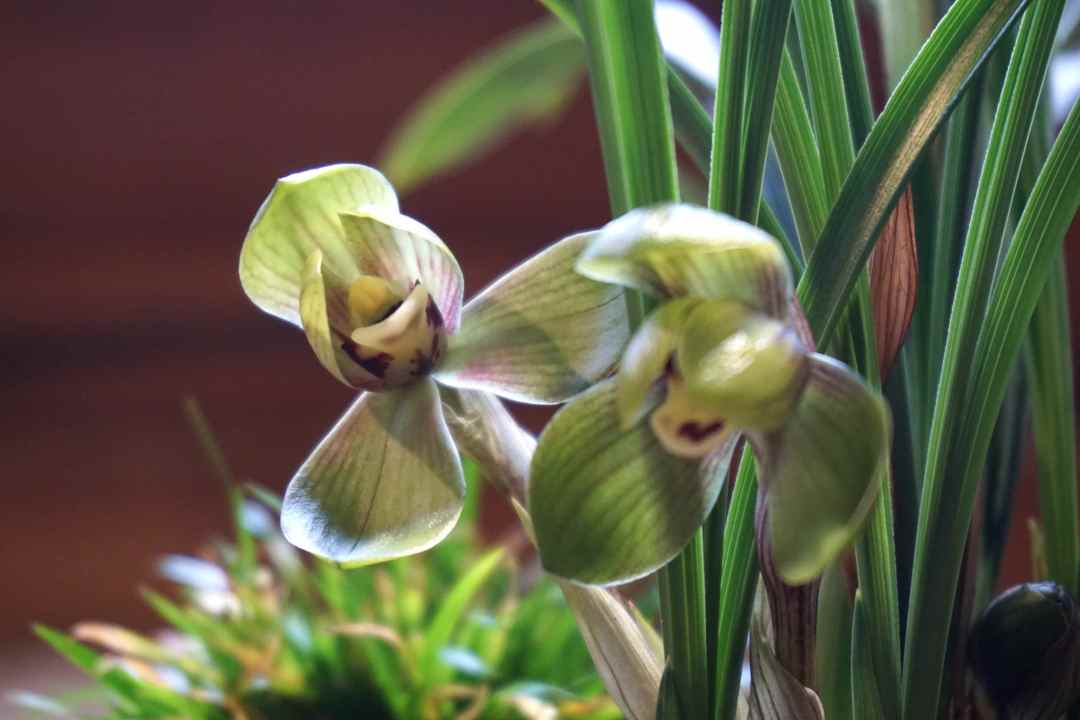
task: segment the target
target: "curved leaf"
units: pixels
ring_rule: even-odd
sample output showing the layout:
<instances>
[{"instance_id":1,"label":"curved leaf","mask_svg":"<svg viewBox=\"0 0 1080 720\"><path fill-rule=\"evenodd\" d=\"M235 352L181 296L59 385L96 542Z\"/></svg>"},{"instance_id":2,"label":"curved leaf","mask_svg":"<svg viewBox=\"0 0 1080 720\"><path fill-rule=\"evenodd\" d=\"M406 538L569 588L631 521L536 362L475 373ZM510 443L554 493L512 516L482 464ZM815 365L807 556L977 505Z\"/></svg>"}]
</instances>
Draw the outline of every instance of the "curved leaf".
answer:
<instances>
[{"instance_id":1,"label":"curved leaf","mask_svg":"<svg viewBox=\"0 0 1080 720\"><path fill-rule=\"evenodd\" d=\"M583 47L575 33L557 20L547 19L536 23L510 36L464 64L419 100L390 140L379 163L403 192L476 157L518 127L547 120L557 115L572 97L583 71Z\"/></svg>"},{"instance_id":2,"label":"curved leaf","mask_svg":"<svg viewBox=\"0 0 1080 720\"><path fill-rule=\"evenodd\" d=\"M381 173L367 166L340 164L311 169L280 178L257 212L242 246L239 268L241 284L248 297L264 311L300 327L299 303L302 280L307 262L315 248L321 250L326 264L345 281L353 263L343 241L344 237L339 214L370 205L397 210L397 200L393 188Z\"/></svg>"},{"instance_id":3,"label":"curved leaf","mask_svg":"<svg viewBox=\"0 0 1080 720\"><path fill-rule=\"evenodd\" d=\"M653 571L678 554L714 505L726 472L726 457L704 464L678 458L665 451L654 433L644 422L627 431L621 429L616 408L614 380L607 380L593 387L558 412L543 432L530 469L529 506L544 568L555 575L584 583L611 584L628 581Z\"/></svg>"},{"instance_id":4,"label":"curved leaf","mask_svg":"<svg viewBox=\"0 0 1080 720\"><path fill-rule=\"evenodd\" d=\"M454 387L488 391L509 399L538 404L563 402L606 375L617 361L630 334L622 288L592 281L573 272L573 266L592 235L585 233L567 237L507 273L466 304L459 332L451 337L447 355L436 371L436 380Z\"/></svg>"},{"instance_id":5,"label":"curved leaf","mask_svg":"<svg viewBox=\"0 0 1080 720\"><path fill-rule=\"evenodd\" d=\"M293 478L286 493L280 520L285 537L298 547L335 562L362 565L417 553L436 544L452 530L462 509L465 485L460 459L445 424L437 389L430 379L423 379L408 387L388 393L363 393L318 446Z\"/></svg>"},{"instance_id":6,"label":"curved leaf","mask_svg":"<svg viewBox=\"0 0 1080 720\"><path fill-rule=\"evenodd\" d=\"M800 298L819 346L827 346L852 288L869 255L874 241L893 207L914 164L974 72L1026 2L1023 0L956 0L906 72L860 150L816 244L799 285Z\"/></svg>"},{"instance_id":7,"label":"curved leaf","mask_svg":"<svg viewBox=\"0 0 1080 720\"><path fill-rule=\"evenodd\" d=\"M757 439L756 445L762 466L761 477L769 505L769 521L775 562L781 579L792 586L807 582L818 576L829 562L854 540L881 487L878 475L888 457L891 431L889 412L882 397L868 388L858 376L841 364L822 355L813 354L809 381L790 421L781 429Z\"/></svg>"}]
</instances>

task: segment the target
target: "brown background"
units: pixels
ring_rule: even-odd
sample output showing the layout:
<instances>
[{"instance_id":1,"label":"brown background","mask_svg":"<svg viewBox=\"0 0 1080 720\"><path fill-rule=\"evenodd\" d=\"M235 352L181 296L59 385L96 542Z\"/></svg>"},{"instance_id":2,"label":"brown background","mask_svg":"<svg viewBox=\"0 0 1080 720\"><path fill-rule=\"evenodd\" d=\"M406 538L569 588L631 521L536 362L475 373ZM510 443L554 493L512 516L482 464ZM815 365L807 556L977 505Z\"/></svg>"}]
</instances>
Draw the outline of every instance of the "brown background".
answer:
<instances>
[{"instance_id":1,"label":"brown background","mask_svg":"<svg viewBox=\"0 0 1080 720\"><path fill-rule=\"evenodd\" d=\"M248 223L276 176L331 161L371 162L395 121L448 68L494 37L543 14L533 2L289 2L81 3L38 0L10 4L0 27L0 224L6 256L0 269L2 488L0 511L0 643L25 639L31 619L63 626L83 617L141 624L151 621L134 589L150 579L155 556L189 550L226 526L220 486L205 466L178 409L184 394L199 397L239 473L278 489L352 396L315 363L300 333L258 312L242 295L236 277L237 254ZM458 254L473 292L509 265L562 235L607 220L605 186L585 87L566 117L550 127L522 134L510 145L404 200L405 210L433 227ZM1025 572L1023 544L1010 559L1012 578Z\"/></svg>"}]
</instances>

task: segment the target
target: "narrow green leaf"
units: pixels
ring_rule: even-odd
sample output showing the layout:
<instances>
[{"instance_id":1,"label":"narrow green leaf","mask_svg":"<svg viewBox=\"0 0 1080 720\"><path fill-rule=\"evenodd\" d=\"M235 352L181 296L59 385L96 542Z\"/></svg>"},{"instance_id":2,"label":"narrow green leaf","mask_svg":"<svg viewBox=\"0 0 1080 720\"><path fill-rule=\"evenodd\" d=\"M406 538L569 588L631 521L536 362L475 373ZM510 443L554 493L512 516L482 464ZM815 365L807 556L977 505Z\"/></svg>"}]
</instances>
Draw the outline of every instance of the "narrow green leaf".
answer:
<instances>
[{"instance_id":1,"label":"narrow green leaf","mask_svg":"<svg viewBox=\"0 0 1080 720\"><path fill-rule=\"evenodd\" d=\"M818 603L817 637L815 663L817 685L826 716L830 720L849 720L853 719L852 700L852 639L853 607L840 562L831 564L822 575Z\"/></svg>"},{"instance_id":2,"label":"narrow green leaf","mask_svg":"<svg viewBox=\"0 0 1080 720\"><path fill-rule=\"evenodd\" d=\"M781 65L771 135L793 212L803 256L808 258L825 223L828 213L828 203L818 143L802 93L796 70L790 57L785 50Z\"/></svg>"},{"instance_id":3,"label":"narrow green leaf","mask_svg":"<svg viewBox=\"0 0 1080 720\"><path fill-rule=\"evenodd\" d=\"M576 0L577 14L586 44L590 81L603 152L613 214L617 216L634 207L653 203L677 200L678 193L672 123L667 87L667 71L656 32L653 3L646 0Z\"/></svg>"},{"instance_id":4,"label":"narrow green leaf","mask_svg":"<svg viewBox=\"0 0 1080 720\"><path fill-rule=\"evenodd\" d=\"M856 591L853 618L853 628L851 634L851 669L852 707L854 720L876 720L885 716L876 680L879 675L874 665L874 654L871 647L870 626L871 621L861 591Z\"/></svg>"},{"instance_id":5,"label":"narrow green leaf","mask_svg":"<svg viewBox=\"0 0 1080 720\"><path fill-rule=\"evenodd\" d=\"M558 115L573 96L584 69L583 49L573 30L557 20L547 19L519 30L464 63L418 100L389 140L378 163L401 192L406 192L434 177L452 170L479 156L518 128L547 121Z\"/></svg>"},{"instance_id":6,"label":"narrow green leaf","mask_svg":"<svg viewBox=\"0 0 1080 720\"><path fill-rule=\"evenodd\" d=\"M727 0L723 3L721 23L719 75L715 98L712 152L710 168L708 205L710 209L732 213L739 210L743 165L744 106L746 102L747 49L749 40L752 2L748 0Z\"/></svg>"},{"instance_id":7,"label":"narrow green leaf","mask_svg":"<svg viewBox=\"0 0 1080 720\"><path fill-rule=\"evenodd\" d=\"M849 118L843 73L841 66L831 2L803 2L795 3L795 18L798 29L804 69L806 73L810 107L821 156L826 195L830 202L835 198L854 160L855 153Z\"/></svg>"},{"instance_id":8,"label":"narrow green leaf","mask_svg":"<svg viewBox=\"0 0 1080 720\"><path fill-rule=\"evenodd\" d=\"M1026 364L1031 392L1032 418L1039 479L1040 514L1045 538L1046 557L1051 579L1075 595L1080 591L1080 528L1078 522L1075 414L1073 384L1073 364L1070 343L1070 325L1064 259L1059 258L1050 274L1030 326L1030 355Z\"/></svg>"},{"instance_id":9,"label":"narrow green leaf","mask_svg":"<svg viewBox=\"0 0 1080 720\"><path fill-rule=\"evenodd\" d=\"M440 654L450 643L469 605L499 567L504 560L504 552L501 548L489 552L473 564L440 601L437 612L423 632L423 643L418 658L418 678L430 678L439 677L436 667L440 660Z\"/></svg>"},{"instance_id":10,"label":"narrow green leaf","mask_svg":"<svg viewBox=\"0 0 1080 720\"><path fill-rule=\"evenodd\" d=\"M763 0L754 3L749 32L748 58L746 62L747 76L745 119L743 131L741 198L739 206L730 211L751 222L757 223L769 142L770 130L772 126L779 74L791 12L792 0ZM677 106L674 110L677 123L679 114Z\"/></svg>"},{"instance_id":11,"label":"narrow green leaf","mask_svg":"<svg viewBox=\"0 0 1080 720\"><path fill-rule=\"evenodd\" d=\"M937 708L956 585L973 506L977 480L983 466L992 426L1004 389L981 382L976 373L985 360L979 349L993 326L988 324L997 312L1007 312L995 296L993 305L988 302L994 270L1037 103L1064 0L1046 0L1034 4L1022 21L994 121L965 244L949 328L930 437L922 491L904 664L904 718L913 720L929 717ZM1009 255L1023 236L1017 229ZM970 431L981 426L986 426L985 438ZM971 457L974 443L982 447ZM1034 192L1024 214L1033 206ZM1007 281L1003 268L999 283Z\"/></svg>"},{"instance_id":12,"label":"narrow green leaf","mask_svg":"<svg viewBox=\"0 0 1080 720\"><path fill-rule=\"evenodd\" d=\"M856 149L862 145L869 133L874 121L874 113L860 35L856 4L857 0L832 0L832 12L836 28L837 43L843 75L845 92L853 136Z\"/></svg>"},{"instance_id":13,"label":"narrow green leaf","mask_svg":"<svg viewBox=\"0 0 1080 720\"><path fill-rule=\"evenodd\" d=\"M894 93L860 151L831 212L800 282L800 298L818 345L828 346L850 293L877 237L915 162L948 113L953 101L1026 0L958 0L938 25Z\"/></svg>"},{"instance_id":14,"label":"narrow green leaf","mask_svg":"<svg viewBox=\"0 0 1080 720\"><path fill-rule=\"evenodd\" d=\"M742 669L759 571L755 542L754 519L758 493L755 463L751 452L744 451L737 475L723 534L722 566L716 641L716 677L714 683L714 705L712 719L717 720L734 720L737 712Z\"/></svg>"}]
</instances>

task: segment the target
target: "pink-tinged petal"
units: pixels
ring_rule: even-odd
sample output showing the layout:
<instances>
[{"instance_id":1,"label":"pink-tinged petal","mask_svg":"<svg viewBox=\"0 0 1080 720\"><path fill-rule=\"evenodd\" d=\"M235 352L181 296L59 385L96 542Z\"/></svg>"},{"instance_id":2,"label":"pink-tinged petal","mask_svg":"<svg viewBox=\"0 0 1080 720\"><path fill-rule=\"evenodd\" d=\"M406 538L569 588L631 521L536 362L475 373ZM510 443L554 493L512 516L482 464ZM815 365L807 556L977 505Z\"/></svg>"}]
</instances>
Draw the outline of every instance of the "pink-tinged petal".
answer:
<instances>
[{"instance_id":1,"label":"pink-tinged petal","mask_svg":"<svg viewBox=\"0 0 1080 720\"><path fill-rule=\"evenodd\" d=\"M616 365L629 336L625 297L620 287L590 280L574 272L574 265L592 234L579 234L563 239L500 278L465 305L460 331L451 338L447 357L437 369L435 379L450 386L488 391L509 399L538 404L562 402L604 377Z\"/></svg>"},{"instance_id":2,"label":"pink-tinged petal","mask_svg":"<svg viewBox=\"0 0 1080 720\"><path fill-rule=\"evenodd\" d=\"M417 281L422 282L435 301L449 332L457 331L460 318L464 286L463 276L456 260L448 248L429 228L391 208L372 206L341 214L340 219L345 231L349 251L355 264L363 274L375 275L391 282L403 298Z\"/></svg>"},{"instance_id":3,"label":"pink-tinged petal","mask_svg":"<svg viewBox=\"0 0 1080 720\"><path fill-rule=\"evenodd\" d=\"M250 299L264 311L300 327L300 292L307 262L315 248L322 251L324 271L348 282L357 271L347 248L339 214L363 207L377 206L397 212L397 200L391 185L376 169L360 165L332 165L293 174L280 179L259 209L245 239L241 252L239 271L242 287Z\"/></svg>"},{"instance_id":4,"label":"pink-tinged petal","mask_svg":"<svg viewBox=\"0 0 1080 720\"><path fill-rule=\"evenodd\" d=\"M322 441L292 479L285 496L281 517L283 533L292 544L326 559L352 565L364 565L418 553L435 545L452 530L462 510L465 485L460 459L447 429L436 387L430 379L423 379L408 387L388 393L363 393Z\"/></svg>"}]
</instances>

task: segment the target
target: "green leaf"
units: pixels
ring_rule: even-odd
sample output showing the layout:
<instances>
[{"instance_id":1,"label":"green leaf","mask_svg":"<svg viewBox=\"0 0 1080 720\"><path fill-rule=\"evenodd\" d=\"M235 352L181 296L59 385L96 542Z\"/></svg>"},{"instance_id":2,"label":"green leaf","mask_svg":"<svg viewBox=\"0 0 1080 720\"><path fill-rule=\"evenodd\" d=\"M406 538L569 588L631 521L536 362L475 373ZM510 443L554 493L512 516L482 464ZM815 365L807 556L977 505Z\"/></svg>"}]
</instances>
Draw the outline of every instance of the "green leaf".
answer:
<instances>
[{"instance_id":1,"label":"green leaf","mask_svg":"<svg viewBox=\"0 0 1080 720\"><path fill-rule=\"evenodd\" d=\"M990 294L1033 117L1033 109L1041 92L1063 0L1048 0L1033 4L1021 23L991 132L963 252L950 321L929 442L921 497L903 675L904 717L910 720L936 713L956 588L978 483L986 457L989 429L983 444L981 424L991 428L1002 398L997 386L981 383L976 375L987 356L995 356L1000 348L979 350L995 313L1005 311ZM1022 236L1018 228L1009 253ZM994 396L994 403L977 407ZM1003 267L997 282L1005 281ZM969 455L980 444L982 451Z\"/></svg>"},{"instance_id":2,"label":"green leaf","mask_svg":"<svg viewBox=\"0 0 1080 720\"><path fill-rule=\"evenodd\" d=\"M260 208L243 243L239 271L241 283L246 294L263 311L300 326L299 302L302 282L308 260L315 249L321 250L326 263L340 273L353 266L338 213L354 211L370 204L396 211L398 206L393 188L378 171L363 165L333 165L300 172L279 179Z\"/></svg>"},{"instance_id":3,"label":"green leaf","mask_svg":"<svg viewBox=\"0 0 1080 720\"><path fill-rule=\"evenodd\" d=\"M489 552L474 564L469 569L454 585L444 598L440 599L438 611L423 633L423 641L418 660L418 676L424 679L438 677L436 667L440 660L440 654L450 642L454 632L461 622L469 605L503 562L505 553L501 548Z\"/></svg>"},{"instance_id":4,"label":"green leaf","mask_svg":"<svg viewBox=\"0 0 1080 720\"><path fill-rule=\"evenodd\" d=\"M756 443L762 466L761 479L769 504L769 519L776 565L785 583L796 585L812 580L855 538L879 491L878 474L888 455L891 432L888 409L880 395L870 390L857 375L838 362L817 354L812 356L810 379L791 420L781 429L762 438Z\"/></svg>"},{"instance_id":5,"label":"green leaf","mask_svg":"<svg viewBox=\"0 0 1080 720\"><path fill-rule=\"evenodd\" d=\"M774 317L784 317L791 288L791 276L783 251L777 241L760 229L726 215L689 205L669 204L630 212L605 226L585 251L577 265L578 271L597 280L634 287L663 297L692 296L721 300L733 300Z\"/></svg>"},{"instance_id":6,"label":"green leaf","mask_svg":"<svg viewBox=\"0 0 1080 720\"><path fill-rule=\"evenodd\" d=\"M446 427L436 386L427 378L390 393L363 393L312 453L294 477L286 493L281 519L283 532L292 544L324 558L353 565L369 564L420 552L439 542L453 528L462 509L465 487L460 460Z\"/></svg>"},{"instance_id":7,"label":"green leaf","mask_svg":"<svg viewBox=\"0 0 1080 720\"><path fill-rule=\"evenodd\" d=\"M1075 415L1068 296L1064 258L1060 258L1051 273L1031 322L1029 362L1025 363L1031 390L1032 424L1036 450L1040 493L1040 513L1046 541L1046 558L1051 578L1076 596L1080 591L1080 529L1078 521Z\"/></svg>"},{"instance_id":8,"label":"green leaf","mask_svg":"<svg viewBox=\"0 0 1080 720\"><path fill-rule=\"evenodd\" d=\"M826 195L830 203L835 199L854 159L854 148L842 67L831 3L823 0L818 2L796 2L794 13L798 30L803 63L806 74L811 113L821 156Z\"/></svg>"},{"instance_id":9,"label":"green leaf","mask_svg":"<svg viewBox=\"0 0 1080 720\"><path fill-rule=\"evenodd\" d=\"M448 353L436 370L436 380L454 387L489 391L506 398L531 403L561 403L600 379L615 365L630 334L623 289L575 274L573 267L593 234L583 233L564 238L500 278L466 305L460 331L451 337Z\"/></svg>"},{"instance_id":10,"label":"green leaf","mask_svg":"<svg viewBox=\"0 0 1080 720\"><path fill-rule=\"evenodd\" d=\"M722 459L702 464L678 458L666 451L650 427L643 423L626 432L621 429L616 408L614 381L606 380L588 390L558 412L544 430L532 462L529 505L544 568L555 575L583 583L606 584L625 582L650 573L675 556L687 543L716 501L724 476Z\"/></svg>"},{"instance_id":11,"label":"green leaf","mask_svg":"<svg viewBox=\"0 0 1080 720\"><path fill-rule=\"evenodd\" d=\"M852 603L843 570L840 562L834 562L828 566L822 576L819 595L815 657L815 677L826 716L830 720L849 720L853 719L851 682L852 678Z\"/></svg>"},{"instance_id":12,"label":"green leaf","mask_svg":"<svg viewBox=\"0 0 1080 720\"><path fill-rule=\"evenodd\" d=\"M619 215L632 208L654 203L677 201L678 193L673 127L668 97L667 80L668 71L657 34L652 2L648 0L577 0L575 7L586 46L591 89L603 153L613 215Z\"/></svg>"},{"instance_id":13,"label":"green leaf","mask_svg":"<svg viewBox=\"0 0 1080 720\"><path fill-rule=\"evenodd\" d=\"M722 7L719 68L714 110L713 149L710 168L708 206L714 210L735 213L739 211L743 166L744 112L746 97L748 48L750 38L752 1L748 0L726 0ZM779 37L775 42L783 42Z\"/></svg>"},{"instance_id":14,"label":"green leaf","mask_svg":"<svg viewBox=\"0 0 1080 720\"><path fill-rule=\"evenodd\" d=\"M378 163L403 193L436 176L453 170L482 154L517 129L551 120L562 111L573 96L584 70L583 48L574 32L556 20L542 20L514 33L462 64L416 102L390 139Z\"/></svg>"},{"instance_id":15,"label":"green leaf","mask_svg":"<svg viewBox=\"0 0 1080 720\"><path fill-rule=\"evenodd\" d=\"M860 590L856 591L851 638L851 681L853 717L857 720L875 720L884 716L880 695L876 681L877 676L871 644L870 616Z\"/></svg>"},{"instance_id":16,"label":"green leaf","mask_svg":"<svg viewBox=\"0 0 1080 720\"><path fill-rule=\"evenodd\" d=\"M740 207L734 211L739 217L757 223L775 104L779 74L791 12L792 0L767 0L754 3L750 27L749 54L745 66L754 69L746 78L747 84L745 115L743 133L744 141Z\"/></svg>"},{"instance_id":17,"label":"green leaf","mask_svg":"<svg viewBox=\"0 0 1080 720\"><path fill-rule=\"evenodd\" d=\"M876 238L920 153L926 147L971 75L1026 0L957 0L932 34L898 86L861 149L839 195L799 284L800 299L818 345L827 347L852 289Z\"/></svg>"}]
</instances>

